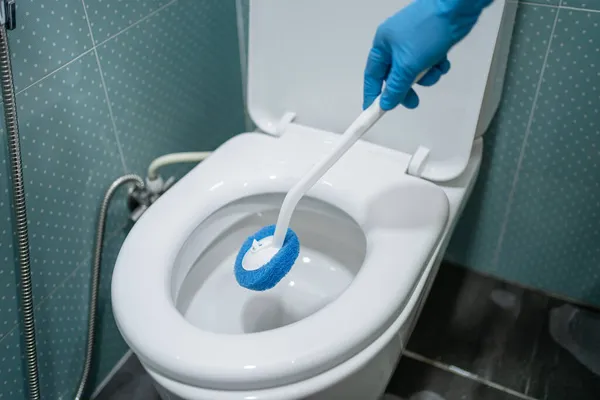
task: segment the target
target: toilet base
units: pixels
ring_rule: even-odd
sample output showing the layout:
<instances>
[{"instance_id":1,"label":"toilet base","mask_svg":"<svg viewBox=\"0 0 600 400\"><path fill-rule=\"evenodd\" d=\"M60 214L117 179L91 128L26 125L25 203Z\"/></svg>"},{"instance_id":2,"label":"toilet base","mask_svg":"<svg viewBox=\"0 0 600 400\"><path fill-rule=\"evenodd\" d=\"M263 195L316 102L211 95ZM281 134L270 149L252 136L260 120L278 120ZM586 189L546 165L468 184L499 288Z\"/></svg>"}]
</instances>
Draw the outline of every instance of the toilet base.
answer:
<instances>
[{"instance_id":1,"label":"toilet base","mask_svg":"<svg viewBox=\"0 0 600 400\"><path fill-rule=\"evenodd\" d=\"M406 400L402 398L392 394L388 394L386 393L378 399L381 400ZM423 400L444 400L443 398L439 397L418 397L419 395L423 396L422 392L421 394L417 394L417 397L412 397L408 400L416 400L414 399ZM159 391L161 399L164 400L176 400L179 399L175 397L171 397L167 392L163 393ZM160 390L164 391L165 390L161 388Z\"/></svg>"},{"instance_id":2,"label":"toilet base","mask_svg":"<svg viewBox=\"0 0 600 400\"><path fill-rule=\"evenodd\" d=\"M258 396L257 399L266 400L328 400L335 399L360 400L377 400L381 399L397 363L402 349L402 332L394 336L392 340L369 362L361 368L335 384L311 395L299 397L298 391L307 389L296 390L297 386L310 386L311 382L303 382L288 386L290 388L277 388L272 391L268 390L264 391L265 396ZM238 392L206 392L196 389L185 390L186 396L182 397L173 393L161 384L182 386L178 384L165 380L149 369L145 367L154 379L155 386L162 400L242 400L249 397L250 393Z\"/></svg>"},{"instance_id":3,"label":"toilet base","mask_svg":"<svg viewBox=\"0 0 600 400\"><path fill-rule=\"evenodd\" d=\"M163 376L144 363L142 354L138 354L140 360L153 379L163 400L242 400L254 395L261 400L326 400L340 398L352 400L389 400L382 397L394 370L401 353L409 338L438 269L458 217L461 213L466 199L470 195L481 160L482 140L475 142L471 159L466 173L458 180L446 189L451 206L451 213L447 229L440 241L414 290L413 294L399 316L386 331L369 346L343 363L310 379L285 386L249 392L217 391L203 389L179 383ZM415 397L410 400L431 400L431 397Z\"/></svg>"},{"instance_id":4,"label":"toilet base","mask_svg":"<svg viewBox=\"0 0 600 400\"><path fill-rule=\"evenodd\" d=\"M413 394L410 398L406 400L446 400L435 392L425 391ZM384 394L380 400L405 400L405 399L395 395L389 394Z\"/></svg>"},{"instance_id":5,"label":"toilet base","mask_svg":"<svg viewBox=\"0 0 600 400\"><path fill-rule=\"evenodd\" d=\"M356 370L335 383L331 386L323 388L323 382L331 380L330 371L306 381L293 384L283 387L251 392L232 392L207 390L184 385L166 378L154 371L140 360L142 364L154 380L154 384L162 400L242 400L254 396L261 400L327 400L334 399L359 400L392 400L385 391L403 350L405 344L413 329L433 280L430 278L436 275L429 272L436 272L442 259L438 258L429 267L417 289L422 295L412 304L410 313L399 328L392 326L390 330L397 329L391 336L388 342L377 351L372 357ZM349 361L335 368L351 368L344 365L353 362ZM370 352L369 347L362 352ZM360 353L354 358L361 358ZM322 389L312 389L318 386Z\"/></svg>"}]
</instances>

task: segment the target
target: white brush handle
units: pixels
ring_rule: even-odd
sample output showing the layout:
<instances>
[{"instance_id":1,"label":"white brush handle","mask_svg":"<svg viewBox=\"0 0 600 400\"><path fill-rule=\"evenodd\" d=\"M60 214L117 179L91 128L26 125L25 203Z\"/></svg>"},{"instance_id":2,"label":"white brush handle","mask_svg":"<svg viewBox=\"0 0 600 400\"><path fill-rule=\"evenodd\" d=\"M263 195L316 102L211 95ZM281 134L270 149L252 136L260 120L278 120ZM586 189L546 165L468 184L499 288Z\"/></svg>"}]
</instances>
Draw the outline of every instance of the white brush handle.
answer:
<instances>
[{"instance_id":1,"label":"white brush handle","mask_svg":"<svg viewBox=\"0 0 600 400\"><path fill-rule=\"evenodd\" d=\"M380 96L378 96L372 104L359 115L359 116L341 136L341 138L330 153L311 168L296 185L291 188L284 199L277 221L272 246L278 249L282 247L289 225L292 215L299 201L310 188L338 161L340 157L378 121L386 112L380 108ZM426 72L421 72L415 81L419 81Z\"/></svg>"}]
</instances>

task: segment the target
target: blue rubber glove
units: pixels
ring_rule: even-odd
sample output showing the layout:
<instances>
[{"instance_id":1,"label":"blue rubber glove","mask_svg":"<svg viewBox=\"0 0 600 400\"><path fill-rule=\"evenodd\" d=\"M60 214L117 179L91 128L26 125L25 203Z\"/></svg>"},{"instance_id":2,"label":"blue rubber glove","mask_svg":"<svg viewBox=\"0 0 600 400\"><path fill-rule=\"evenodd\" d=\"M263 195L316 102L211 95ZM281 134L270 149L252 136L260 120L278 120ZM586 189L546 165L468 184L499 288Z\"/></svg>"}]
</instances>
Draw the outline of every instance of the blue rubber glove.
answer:
<instances>
[{"instance_id":1,"label":"blue rubber glove","mask_svg":"<svg viewBox=\"0 0 600 400\"><path fill-rule=\"evenodd\" d=\"M484 9L493 0L416 0L386 20L378 27L368 59L365 71L363 108L367 108L381 92L384 80L386 84L381 99L381 109L388 111L401 104L410 109L417 107L419 102L417 94L411 87L417 77L423 71L430 69L419 81L419 85L430 86L436 83L442 75L447 73L451 66L446 56L450 49L470 32Z\"/></svg>"}]
</instances>

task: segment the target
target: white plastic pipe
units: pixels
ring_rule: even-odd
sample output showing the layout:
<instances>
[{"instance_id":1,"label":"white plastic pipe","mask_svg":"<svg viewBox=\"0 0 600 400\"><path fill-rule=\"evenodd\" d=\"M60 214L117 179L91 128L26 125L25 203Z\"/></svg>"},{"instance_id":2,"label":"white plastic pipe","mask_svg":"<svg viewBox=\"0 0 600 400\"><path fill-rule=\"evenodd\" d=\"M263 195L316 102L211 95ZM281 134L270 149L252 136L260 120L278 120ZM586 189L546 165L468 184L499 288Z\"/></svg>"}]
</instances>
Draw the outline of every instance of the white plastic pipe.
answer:
<instances>
[{"instance_id":1,"label":"white plastic pipe","mask_svg":"<svg viewBox=\"0 0 600 400\"><path fill-rule=\"evenodd\" d=\"M152 161L149 166L147 175L149 180L154 180L158 178L158 170L163 167L169 165L181 163L194 162L200 162L206 159L212 152L182 152L180 153L173 153L161 156Z\"/></svg>"}]
</instances>

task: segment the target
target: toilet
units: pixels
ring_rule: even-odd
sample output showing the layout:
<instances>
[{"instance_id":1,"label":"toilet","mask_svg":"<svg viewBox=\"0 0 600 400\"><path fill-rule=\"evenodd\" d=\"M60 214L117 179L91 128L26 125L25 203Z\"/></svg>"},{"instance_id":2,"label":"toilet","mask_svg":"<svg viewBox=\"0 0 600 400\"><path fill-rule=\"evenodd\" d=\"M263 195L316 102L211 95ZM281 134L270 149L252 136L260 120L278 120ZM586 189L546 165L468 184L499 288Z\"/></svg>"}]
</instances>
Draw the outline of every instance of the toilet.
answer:
<instances>
[{"instance_id":1,"label":"toilet","mask_svg":"<svg viewBox=\"0 0 600 400\"><path fill-rule=\"evenodd\" d=\"M339 136L361 112L363 70L374 32L381 21L407 4L407 0L251 0L249 22L247 110L258 129L238 134L220 146L154 203L134 225L120 250L112 278L112 304L119 331L152 378L163 400L237 400L348 399L375 400L381 398L422 307L450 237L476 179L482 156L482 138L500 102L517 3L497 0L486 10L471 34L450 52L451 71L434 87L415 87L422 102L416 110L396 109L388 113L328 171L300 202L290 223L301 242L300 256L289 274L275 288L261 293L239 287L233 274L234 257L247 236L274 222L285 194L311 166L331 148Z\"/></svg>"}]
</instances>

